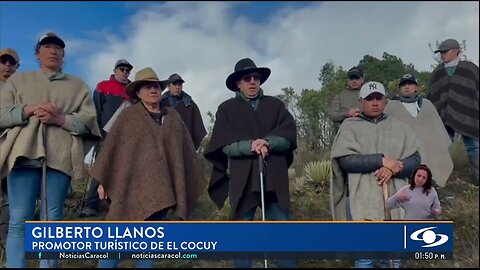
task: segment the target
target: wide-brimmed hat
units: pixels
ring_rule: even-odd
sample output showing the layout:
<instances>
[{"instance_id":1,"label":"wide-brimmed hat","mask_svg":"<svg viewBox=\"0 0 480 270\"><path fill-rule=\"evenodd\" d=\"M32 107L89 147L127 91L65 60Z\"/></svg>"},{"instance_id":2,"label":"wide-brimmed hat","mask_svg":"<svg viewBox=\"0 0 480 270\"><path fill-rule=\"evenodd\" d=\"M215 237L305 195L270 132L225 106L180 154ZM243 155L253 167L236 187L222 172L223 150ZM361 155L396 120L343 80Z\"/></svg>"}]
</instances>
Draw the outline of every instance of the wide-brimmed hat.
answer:
<instances>
[{"instance_id":1,"label":"wide-brimmed hat","mask_svg":"<svg viewBox=\"0 0 480 270\"><path fill-rule=\"evenodd\" d=\"M137 97L136 92L140 89L138 89L143 83L148 82L156 82L160 83L161 89L162 91L166 88L168 80L160 80L155 72L151 67L148 67L138 71L135 76L135 80L129 84L125 87L125 93L132 98L137 99L139 98Z\"/></svg>"},{"instance_id":2,"label":"wide-brimmed hat","mask_svg":"<svg viewBox=\"0 0 480 270\"><path fill-rule=\"evenodd\" d=\"M237 82L243 75L251 73L257 72L261 74L260 85L264 83L267 80L271 73L271 69L264 67L257 67L255 63L249 58L245 58L238 61L235 66L233 73L228 76L226 80L226 84L227 88L233 91L239 91L239 88L237 86Z\"/></svg>"}]
</instances>

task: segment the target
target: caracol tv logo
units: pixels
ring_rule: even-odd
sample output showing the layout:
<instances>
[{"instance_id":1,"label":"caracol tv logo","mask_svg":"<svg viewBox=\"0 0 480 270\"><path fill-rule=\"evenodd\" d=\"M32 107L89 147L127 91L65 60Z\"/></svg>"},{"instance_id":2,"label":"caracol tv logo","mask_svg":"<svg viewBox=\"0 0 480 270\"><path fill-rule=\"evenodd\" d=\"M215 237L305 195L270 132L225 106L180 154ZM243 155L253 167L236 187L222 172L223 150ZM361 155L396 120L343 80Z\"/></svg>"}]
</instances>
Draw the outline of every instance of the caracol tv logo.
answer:
<instances>
[{"instance_id":1,"label":"caracol tv logo","mask_svg":"<svg viewBox=\"0 0 480 270\"><path fill-rule=\"evenodd\" d=\"M422 241L427 244L422 246L423 247L434 247L439 246L445 243L449 240L448 236L444 234L438 234L431 230L438 227L427 227L415 231L410 235L410 239L417 241Z\"/></svg>"}]
</instances>

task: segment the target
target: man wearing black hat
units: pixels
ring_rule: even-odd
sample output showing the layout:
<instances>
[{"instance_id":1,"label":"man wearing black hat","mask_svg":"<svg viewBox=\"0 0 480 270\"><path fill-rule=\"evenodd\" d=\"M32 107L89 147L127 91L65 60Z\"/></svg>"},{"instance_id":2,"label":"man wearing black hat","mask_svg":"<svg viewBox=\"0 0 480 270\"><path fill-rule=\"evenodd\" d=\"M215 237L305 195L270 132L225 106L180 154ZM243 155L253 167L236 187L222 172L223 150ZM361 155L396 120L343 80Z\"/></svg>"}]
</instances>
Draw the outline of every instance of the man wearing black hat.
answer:
<instances>
[{"instance_id":1,"label":"man wearing black hat","mask_svg":"<svg viewBox=\"0 0 480 270\"><path fill-rule=\"evenodd\" d=\"M479 75L479 67L470 61L461 60L460 55L460 44L454 39L447 39L441 43L435 53L439 53L443 62L438 65L432 73L429 87L427 97L434 105L443 121L451 140L453 141L456 133L461 134L468 155L473 174L473 184L478 186L479 182Z\"/></svg>"},{"instance_id":2,"label":"man wearing black hat","mask_svg":"<svg viewBox=\"0 0 480 270\"><path fill-rule=\"evenodd\" d=\"M106 133L103 129L119 107L124 102L129 102L129 97L125 92L126 85L130 83L129 76L133 67L126 59L120 59L114 64L113 74L111 74L109 80L105 80L98 83L93 93L93 100L97 113L97 121L102 133L102 137L106 137ZM97 190L99 183L94 179L92 179L89 190L85 207L80 213L80 217L87 217L94 216L97 214L100 203L98 196ZM94 155L100 150L100 143L94 147Z\"/></svg>"},{"instance_id":3,"label":"man wearing black hat","mask_svg":"<svg viewBox=\"0 0 480 270\"><path fill-rule=\"evenodd\" d=\"M260 87L269 77L271 70L265 67L257 67L251 59L247 58L237 61L233 73L228 76L226 83L227 88L236 93L235 97L223 102L218 108L211 138L204 157L213 164L213 170L210 181L209 194L218 207L222 208L228 195L231 206L231 215L234 220L253 220L257 207L261 205L261 192L264 192L265 204L264 212L267 220L288 220L290 204L288 169L293 161L293 152L297 147L296 125L294 120L282 101L274 97L265 95ZM250 267L251 260L238 260L233 262L236 267ZM290 260L279 260L278 265L284 267L294 267L295 262ZM262 191L259 159L263 158L264 188Z\"/></svg>"},{"instance_id":4,"label":"man wearing black hat","mask_svg":"<svg viewBox=\"0 0 480 270\"><path fill-rule=\"evenodd\" d=\"M334 96L329 109L330 115L332 121L339 124L343 122L346 118L358 116L360 113L358 97L358 91L362 86L364 82L364 75L363 70L359 67L355 66L350 69L347 74L348 79L347 82L347 87Z\"/></svg>"},{"instance_id":5,"label":"man wearing black hat","mask_svg":"<svg viewBox=\"0 0 480 270\"><path fill-rule=\"evenodd\" d=\"M183 83L185 82L179 74L175 73L168 77L168 91L162 95L161 104L164 106L171 106L176 109L186 126L194 143L195 149L199 148L200 144L207 133L202 119L200 111L197 105L193 100L190 95L183 91Z\"/></svg>"}]
</instances>

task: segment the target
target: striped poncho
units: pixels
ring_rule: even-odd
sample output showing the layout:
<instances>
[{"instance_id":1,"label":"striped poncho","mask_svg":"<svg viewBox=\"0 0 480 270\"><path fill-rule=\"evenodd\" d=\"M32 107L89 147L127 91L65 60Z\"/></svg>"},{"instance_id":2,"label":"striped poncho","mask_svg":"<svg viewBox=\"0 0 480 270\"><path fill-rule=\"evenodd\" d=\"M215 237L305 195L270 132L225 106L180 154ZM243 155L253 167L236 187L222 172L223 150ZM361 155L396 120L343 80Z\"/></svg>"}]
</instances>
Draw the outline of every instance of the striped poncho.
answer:
<instances>
[{"instance_id":1,"label":"striped poncho","mask_svg":"<svg viewBox=\"0 0 480 270\"><path fill-rule=\"evenodd\" d=\"M460 61L454 72L453 76L449 76L446 71L443 64L438 65L432 73L427 98L433 103L445 125L449 126L463 135L478 139L479 135L479 68L471 62L467 61Z\"/></svg>"}]
</instances>

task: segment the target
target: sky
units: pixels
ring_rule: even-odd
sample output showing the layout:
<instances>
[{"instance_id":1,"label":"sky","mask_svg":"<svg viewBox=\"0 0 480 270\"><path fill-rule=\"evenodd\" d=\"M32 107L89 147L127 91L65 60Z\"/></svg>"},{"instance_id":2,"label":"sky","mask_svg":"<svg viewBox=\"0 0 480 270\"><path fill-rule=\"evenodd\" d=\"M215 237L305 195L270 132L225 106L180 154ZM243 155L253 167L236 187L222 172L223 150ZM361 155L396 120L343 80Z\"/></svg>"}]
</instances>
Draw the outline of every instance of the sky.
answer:
<instances>
[{"instance_id":1,"label":"sky","mask_svg":"<svg viewBox=\"0 0 480 270\"><path fill-rule=\"evenodd\" d=\"M82 78L93 90L98 82L108 78L116 61L121 58L127 59L135 67L129 78L133 80L137 71L146 67L152 67L161 79L166 79L172 73L179 73L185 81L184 90L191 95L200 108L205 124L210 126L207 111L215 113L219 104L234 95L225 85L225 80L234 70L235 62L248 56L260 67L269 67L273 73L262 86L267 95L281 94L281 88L292 87L299 93L304 88L319 89L321 85L317 78L321 67L330 61L346 70L355 65L367 54L380 59L384 52L400 57L405 63L412 63L418 71L432 71L433 55L428 45L451 37L467 43L466 54L475 64L479 63L479 2L382 2L293 2L289 1L275 2L111 2L92 1L86 2L10 2L0 1L0 48L11 47L19 53L21 66L19 72L39 69L34 53L35 44L41 35L50 31L57 33L66 43L64 71Z\"/></svg>"}]
</instances>

